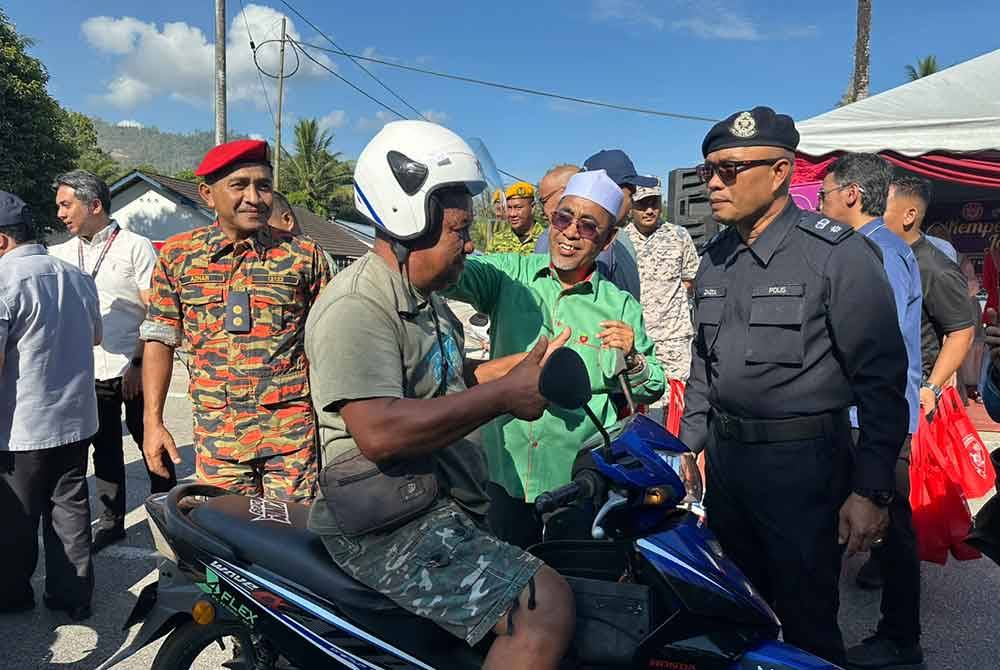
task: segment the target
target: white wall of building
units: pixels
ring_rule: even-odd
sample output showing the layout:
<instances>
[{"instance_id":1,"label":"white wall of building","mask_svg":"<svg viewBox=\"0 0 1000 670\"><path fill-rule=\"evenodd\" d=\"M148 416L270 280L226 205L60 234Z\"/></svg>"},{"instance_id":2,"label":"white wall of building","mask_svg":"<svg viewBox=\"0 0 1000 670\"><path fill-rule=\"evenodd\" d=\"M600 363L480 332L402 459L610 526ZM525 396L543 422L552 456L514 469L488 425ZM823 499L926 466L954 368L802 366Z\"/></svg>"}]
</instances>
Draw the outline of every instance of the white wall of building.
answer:
<instances>
[{"instance_id":1,"label":"white wall of building","mask_svg":"<svg viewBox=\"0 0 1000 670\"><path fill-rule=\"evenodd\" d=\"M111 216L124 228L146 237L156 242L164 241L172 235L206 225L211 221L198 209L160 193L144 181L138 181L112 198Z\"/></svg>"}]
</instances>

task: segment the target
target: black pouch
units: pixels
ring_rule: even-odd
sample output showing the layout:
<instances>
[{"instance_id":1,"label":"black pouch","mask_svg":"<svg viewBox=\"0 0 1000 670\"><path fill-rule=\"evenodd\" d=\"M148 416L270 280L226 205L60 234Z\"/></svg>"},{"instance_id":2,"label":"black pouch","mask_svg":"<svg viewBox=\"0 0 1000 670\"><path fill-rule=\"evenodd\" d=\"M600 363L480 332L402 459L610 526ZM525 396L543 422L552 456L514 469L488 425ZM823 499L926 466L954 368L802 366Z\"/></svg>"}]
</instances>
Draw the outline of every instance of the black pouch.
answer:
<instances>
[{"instance_id":1,"label":"black pouch","mask_svg":"<svg viewBox=\"0 0 1000 670\"><path fill-rule=\"evenodd\" d=\"M347 536L354 537L374 532L385 532L401 525L425 512L437 499L439 490L432 459L413 459L380 466L367 459L355 448L332 460L320 473L320 486L327 505L342 533Z\"/></svg>"}]
</instances>

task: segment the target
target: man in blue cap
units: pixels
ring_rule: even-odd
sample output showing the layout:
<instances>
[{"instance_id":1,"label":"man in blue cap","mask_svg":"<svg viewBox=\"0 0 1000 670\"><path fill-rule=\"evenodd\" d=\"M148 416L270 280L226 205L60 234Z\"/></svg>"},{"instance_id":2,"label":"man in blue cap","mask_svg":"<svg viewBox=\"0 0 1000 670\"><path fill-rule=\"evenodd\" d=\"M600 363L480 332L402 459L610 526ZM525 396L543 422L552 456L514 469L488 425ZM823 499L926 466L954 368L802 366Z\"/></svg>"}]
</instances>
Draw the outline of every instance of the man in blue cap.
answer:
<instances>
[{"instance_id":1,"label":"man in blue cap","mask_svg":"<svg viewBox=\"0 0 1000 670\"><path fill-rule=\"evenodd\" d=\"M621 208L617 216L616 225L621 228L628 224L628 217L631 211L633 198L637 187L650 187L658 185L656 179L638 175L633 163L626 153L619 149L601 150L587 159L584 163L583 171L591 171L604 170L608 177L624 192ZM621 235L616 238L609 247L600 254L597 260L599 271L619 288L629 293L638 301L641 297L639 273L636 261L635 251L627 235ZM549 236L542 236L534 248L536 253L549 254Z\"/></svg>"},{"instance_id":2,"label":"man in blue cap","mask_svg":"<svg viewBox=\"0 0 1000 670\"><path fill-rule=\"evenodd\" d=\"M86 474L88 441L99 429L95 388L93 347L101 342L102 330L99 300L93 280L72 266L50 256L36 240L28 206L15 195L0 191L0 503L6 526L0 536L0 613L22 612L34 608L34 595L30 581L38 559L38 523L42 518L46 566L44 602L49 609L65 610L75 622L89 617L93 585L89 501Z\"/></svg>"}]
</instances>

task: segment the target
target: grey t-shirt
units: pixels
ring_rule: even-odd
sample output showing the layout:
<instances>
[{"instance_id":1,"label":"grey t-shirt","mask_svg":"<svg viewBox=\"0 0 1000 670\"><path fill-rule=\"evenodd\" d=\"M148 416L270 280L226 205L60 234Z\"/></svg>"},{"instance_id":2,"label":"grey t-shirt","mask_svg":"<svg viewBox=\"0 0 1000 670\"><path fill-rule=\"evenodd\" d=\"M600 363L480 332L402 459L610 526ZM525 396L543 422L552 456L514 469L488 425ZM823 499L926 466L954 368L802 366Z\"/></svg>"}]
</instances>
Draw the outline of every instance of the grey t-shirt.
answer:
<instances>
[{"instance_id":1,"label":"grey t-shirt","mask_svg":"<svg viewBox=\"0 0 1000 670\"><path fill-rule=\"evenodd\" d=\"M0 260L0 347L4 352L4 362L0 374L0 451L28 451L58 447L89 438L97 432L98 419L94 372L94 342L102 333L100 306L94 280L76 268L49 255L40 244L24 244L5 254Z\"/></svg>"},{"instance_id":2,"label":"grey t-shirt","mask_svg":"<svg viewBox=\"0 0 1000 670\"><path fill-rule=\"evenodd\" d=\"M463 375L463 326L441 297L420 295L380 257L371 252L334 277L313 306L306 323L305 348L309 364L311 395L317 415L323 466L357 446L338 409L346 401L379 397L425 399L466 390ZM480 447L466 438L433 454L440 489L473 515L484 516L489 505L484 486L488 478L485 455ZM309 525L317 532L323 532L323 519L316 512L326 505L314 505Z\"/></svg>"}]
</instances>

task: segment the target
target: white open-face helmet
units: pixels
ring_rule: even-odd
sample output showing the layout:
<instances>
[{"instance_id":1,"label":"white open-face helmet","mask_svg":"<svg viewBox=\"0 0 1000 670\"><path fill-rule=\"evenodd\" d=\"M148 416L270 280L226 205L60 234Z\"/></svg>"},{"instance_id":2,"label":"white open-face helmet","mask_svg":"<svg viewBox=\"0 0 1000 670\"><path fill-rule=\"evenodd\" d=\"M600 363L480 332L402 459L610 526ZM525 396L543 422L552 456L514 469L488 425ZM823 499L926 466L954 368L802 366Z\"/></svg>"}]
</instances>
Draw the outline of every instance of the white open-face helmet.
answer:
<instances>
[{"instance_id":1,"label":"white open-face helmet","mask_svg":"<svg viewBox=\"0 0 1000 670\"><path fill-rule=\"evenodd\" d=\"M475 153L461 137L445 127L425 121L406 120L388 123L364 148L355 165L354 176L355 205L358 210L389 236L398 240L413 240L425 234L431 228L429 198L436 190L463 184L474 197L486 187L486 181Z\"/></svg>"}]
</instances>

